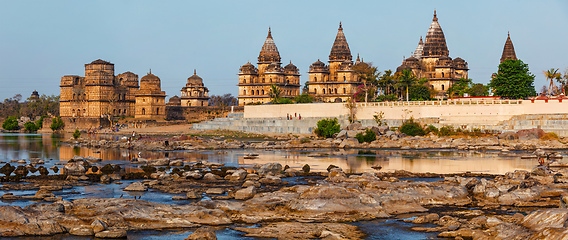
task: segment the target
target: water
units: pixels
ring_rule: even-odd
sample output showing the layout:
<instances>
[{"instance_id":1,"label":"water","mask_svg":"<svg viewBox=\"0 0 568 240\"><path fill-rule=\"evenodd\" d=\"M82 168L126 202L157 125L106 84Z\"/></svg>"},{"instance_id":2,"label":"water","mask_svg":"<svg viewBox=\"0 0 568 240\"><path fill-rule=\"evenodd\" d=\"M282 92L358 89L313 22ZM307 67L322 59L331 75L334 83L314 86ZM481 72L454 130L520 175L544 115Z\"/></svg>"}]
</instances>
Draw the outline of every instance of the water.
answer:
<instances>
[{"instance_id":1,"label":"water","mask_svg":"<svg viewBox=\"0 0 568 240\"><path fill-rule=\"evenodd\" d=\"M103 161L92 164L101 167L109 163L121 165L125 169L136 169L137 165L131 163L129 159L140 154L142 158L155 159L167 157L183 159L187 164L204 160L236 167L248 167L258 164L277 162L300 170L304 164L309 164L312 171L325 171L330 164L343 168L346 172L359 173L367 171L375 171L370 167L381 166L383 171L405 170L415 172L449 173L472 172L500 174L520 169L530 170L538 163L533 159L520 159L527 152L471 151L445 150L400 150L396 149L336 150L330 149L292 150L265 150L249 149L158 152L141 152L123 149L93 149L69 146L60 142L61 137L54 135L26 134L0 134L0 161L7 162L14 166L21 165L11 160L25 160L28 164L30 158L38 158L45 161L44 167L58 166L59 168L75 155L86 157L90 156L102 158ZM104 184L95 184L87 186L80 186L53 192L57 196L69 201L80 198L122 197L127 198L139 197L143 200L159 203L176 204L189 204L194 201L175 201L171 198L176 195L151 190L141 193L126 192L122 190L134 181L121 181L120 183ZM433 239L438 233L423 233L411 231L412 224L396 219L381 219L381 220L353 223L368 235L367 239ZM194 229L181 230L129 232L129 239L185 239ZM228 228L219 228L216 232L219 239L253 239L244 237L242 233ZM54 237L36 237L16 239L93 239L66 235L59 235ZM0 201L0 205L10 205L24 207L37 201ZM0 195L10 192L16 195L33 196L37 190L0 191ZM284 180L292 184L300 183L308 179L290 178ZM426 179L415 178L407 180L420 181L438 181L443 179L437 178ZM259 155L254 159L246 159L245 156L252 153ZM566 151L560 153L566 156Z\"/></svg>"}]
</instances>

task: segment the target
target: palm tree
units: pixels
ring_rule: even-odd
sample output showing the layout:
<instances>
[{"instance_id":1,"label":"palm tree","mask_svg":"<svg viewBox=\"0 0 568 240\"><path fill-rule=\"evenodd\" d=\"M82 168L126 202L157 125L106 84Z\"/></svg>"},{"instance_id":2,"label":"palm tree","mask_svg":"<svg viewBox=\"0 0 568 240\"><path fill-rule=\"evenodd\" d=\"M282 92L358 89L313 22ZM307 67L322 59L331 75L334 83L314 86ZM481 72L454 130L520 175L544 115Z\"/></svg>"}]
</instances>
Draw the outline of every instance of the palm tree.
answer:
<instances>
[{"instance_id":1,"label":"palm tree","mask_svg":"<svg viewBox=\"0 0 568 240\"><path fill-rule=\"evenodd\" d=\"M275 85L271 85L270 88L270 90L268 94L271 99L271 102L274 103L278 103L279 100L281 96L282 92L282 91L279 87Z\"/></svg>"},{"instance_id":2,"label":"palm tree","mask_svg":"<svg viewBox=\"0 0 568 240\"><path fill-rule=\"evenodd\" d=\"M548 92L549 90L549 96L551 95L554 84L554 80L561 76L561 75L558 71L560 70L558 69L551 68L550 70L544 71L543 72L545 76L550 82Z\"/></svg>"},{"instance_id":3,"label":"palm tree","mask_svg":"<svg viewBox=\"0 0 568 240\"><path fill-rule=\"evenodd\" d=\"M413 85L417 80L416 76L409 70L406 69L402 71L402 72L398 77L398 81L397 85L399 85L399 87L405 87L406 91L406 101L409 101L409 87Z\"/></svg>"},{"instance_id":4,"label":"palm tree","mask_svg":"<svg viewBox=\"0 0 568 240\"><path fill-rule=\"evenodd\" d=\"M379 87L383 90L383 94L388 95L390 94L390 89L393 83L393 81L392 70L385 70L384 74L381 75L378 81L378 83Z\"/></svg>"}]
</instances>

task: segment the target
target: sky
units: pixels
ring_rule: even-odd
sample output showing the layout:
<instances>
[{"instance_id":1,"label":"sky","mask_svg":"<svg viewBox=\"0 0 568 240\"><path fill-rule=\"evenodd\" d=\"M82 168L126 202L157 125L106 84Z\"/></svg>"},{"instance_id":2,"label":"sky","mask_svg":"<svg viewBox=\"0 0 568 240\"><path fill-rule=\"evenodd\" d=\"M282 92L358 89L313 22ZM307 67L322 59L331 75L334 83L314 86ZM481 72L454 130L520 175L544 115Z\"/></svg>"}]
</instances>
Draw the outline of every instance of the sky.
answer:
<instances>
[{"instance_id":1,"label":"sky","mask_svg":"<svg viewBox=\"0 0 568 240\"><path fill-rule=\"evenodd\" d=\"M535 85L538 92L546 82L542 70L558 68L563 72L568 66L568 1L494 0L461 1L451 0L351 1L298 1L294 0L282 1L198 1L92 0L88 1L66 0L18 0L0 0L0 99L10 98L19 93L26 99L36 89L40 95L60 95L60 78L65 75L84 75L84 64L100 58L115 64L115 74L131 71L142 77L150 71L161 79L162 88L169 97L178 95L195 69L212 95L232 94L238 96L238 70L249 61L255 65L270 26L284 66L291 61L300 69L302 85L307 81L309 65L318 60L327 61L341 20L354 60L359 53L365 62L371 62L382 71L390 69L395 70L415 49L421 36L425 36L436 10L452 58L461 57L469 63L469 76L476 83L488 83L492 73L496 72L508 32L511 36L518 58L528 64L531 72L536 76Z\"/></svg>"}]
</instances>

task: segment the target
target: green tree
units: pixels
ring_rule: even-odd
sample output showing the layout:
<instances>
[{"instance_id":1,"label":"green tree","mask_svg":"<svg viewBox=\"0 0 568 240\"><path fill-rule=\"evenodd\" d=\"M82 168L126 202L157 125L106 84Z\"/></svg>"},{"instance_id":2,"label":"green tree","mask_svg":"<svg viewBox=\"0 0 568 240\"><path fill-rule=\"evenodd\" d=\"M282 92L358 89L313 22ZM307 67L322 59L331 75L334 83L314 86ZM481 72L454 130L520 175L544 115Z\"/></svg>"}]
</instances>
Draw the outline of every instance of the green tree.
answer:
<instances>
[{"instance_id":1,"label":"green tree","mask_svg":"<svg viewBox=\"0 0 568 240\"><path fill-rule=\"evenodd\" d=\"M378 86L382 91L384 95L388 95L391 94L392 91L391 90L395 83L395 78L392 74L392 70L387 70L379 77L378 82Z\"/></svg>"},{"instance_id":2,"label":"green tree","mask_svg":"<svg viewBox=\"0 0 568 240\"><path fill-rule=\"evenodd\" d=\"M50 128L54 131L56 131L62 129L64 127L64 123L59 116L56 117L52 119L52 125L51 123Z\"/></svg>"},{"instance_id":3,"label":"green tree","mask_svg":"<svg viewBox=\"0 0 568 240\"><path fill-rule=\"evenodd\" d=\"M362 90L364 91L364 101L366 102L370 101L374 101L374 97L376 92L376 89L378 84L378 80L380 73L377 67L372 66L372 63L359 63L352 67L353 71L357 74L359 79L363 84Z\"/></svg>"},{"instance_id":4,"label":"green tree","mask_svg":"<svg viewBox=\"0 0 568 240\"><path fill-rule=\"evenodd\" d=\"M3 128L6 130L18 130L19 128L18 121L16 116L10 116L3 122L2 127Z\"/></svg>"},{"instance_id":5,"label":"green tree","mask_svg":"<svg viewBox=\"0 0 568 240\"><path fill-rule=\"evenodd\" d=\"M464 94L468 92L469 89L471 84L472 84L472 80L470 79L460 78L457 82L453 83L451 87L449 88L448 89L448 96L451 97L464 97Z\"/></svg>"},{"instance_id":6,"label":"green tree","mask_svg":"<svg viewBox=\"0 0 568 240\"><path fill-rule=\"evenodd\" d=\"M397 85L400 87L404 87L406 91L406 101L409 101L409 88L417 82L417 78L416 77L412 72L412 71L405 69L399 74L397 78L398 82Z\"/></svg>"},{"instance_id":7,"label":"green tree","mask_svg":"<svg viewBox=\"0 0 568 240\"><path fill-rule=\"evenodd\" d=\"M556 69L552 68L544 72L543 70L543 72L548 81L550 82L548 90L549 92L549 96L553 94L552 93L553 89L557 89L556 88L554 84L554 80L555 80L562 77L561 73L559 73L559 69L558 68Z\"/></svg>"},{"instance_id":8,"label":"green tree","mask_svg":"<svg viewBox=\"0 0 568 240\"><path fill-rule=\"evenodd\" d=\"M282 90L278 86L274 85L271 85L270 88L270 90L268 94L271 99L271 102L277 104L282 94Z\"/></svg>"},{"instance_id":9,"label":"green tree","mask_svg":"<svg viewBox=\"0 0 568 240\"><path fill-rule=\"evenodd\" d=\"M76 139L80 137L81 136L81 132L77 129L76 129L73 134L74 135L72 135L74 139Z\"/></svg>"},{"instance_id":10,"label":"green tree","mask_svg":"<svg viewBox=\"0 0 568 240\"><path fill-rule=\"evenodd\" d=\"M404 133L410 136L418 136L416 135L422 136L426 134L423 128L420 124L420 123L414 121L414 120L411 116L411 118L407 120L403 123L399 129L401 133Z\"/></svg>"},{"instance_id":11,"label":"green tree","mask_svg":"<svg viewBox=\"0 0 568 240\"><path fill-rule=\"evenodd\" d=\"M429 100L431 95L430 88L424 85L420 84L415 84L417 85L412 85L410 88L410 99L413 101L420 101Z\"/></svg>"},{"instance_id":12,"label":"green tree","mask_svg":"<svg viewBox=\"0 0 568 240\"><path fill-rule=\"evenodd\" d=\"M312 103L314 101L314 97L310 95L307 93L302 93L302 94L295 97L294 100L297 103Z\"/></svg>"},{"instance_id":13,"label":"green tree","mask_svg":"<svg viewBox=\"0 0 568 240\"><path fill-rule=\"evenodd\" d=\"M28 132L35 132L40 128L33 122L29 121L24 124L24 129Z\"/></svg>"},{"instance_id":14,"label":"green tree","mask_svg":"<svg viewBox=\"0 0 568 240\"><path fill-rule=\"evenodd\" d=\"M534 75L530 73L528 65L520 60L510 60L508 59L500 64L498 72L489 84L495 95L505 97L511 99L521 99L537 95L534 86Z\"/></svg>"},{"instance_id":15,"label":"green tree","mask_svg":"<svg viewBox=\"0 0 568 240\"><path fill-rule=\"evenodd\" d=\"M483 96L488 96L489 94L489 89L487 86L480 83L475 83L477 84L473 84L467 91L472 97Z\"/></svg>"}]
</instances>

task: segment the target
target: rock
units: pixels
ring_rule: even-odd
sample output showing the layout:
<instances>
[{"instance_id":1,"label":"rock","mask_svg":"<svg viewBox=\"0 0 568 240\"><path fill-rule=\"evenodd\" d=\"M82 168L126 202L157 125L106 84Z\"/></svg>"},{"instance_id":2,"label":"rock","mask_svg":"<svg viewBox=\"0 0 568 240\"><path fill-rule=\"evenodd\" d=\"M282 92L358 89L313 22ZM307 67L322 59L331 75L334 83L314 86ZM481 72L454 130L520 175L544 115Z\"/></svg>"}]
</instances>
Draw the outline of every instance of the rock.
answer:
<instances>
[{"instance_id":1,"label":"rock","mask_svg":"<svg viewBox=\"0 0 568 240\"><path fill-rule=\"evenodd\" d=\"M222 188L210 188L206 190L206 193L209 194L213 194L220 195L224 193L226 191Z\"/></svg>"},{"instance_id":2,"label":"rock","mask_svg":"<svg viewBox=\"0 0 568 240\"><path fill-rule=\"evenodd\" d=\"M278 185L282 183L282 181L280 177L269 175L267 175L267 176L259 180L260 183L268 185Z\"/></svg>"},{"instance_id":3,"label":"rock","mask_svg":"<svg viewBox=\"0 0 568 240\"><path fill-rule=\"evenodd\" d=\"M387 133L390 129L388 126L379 126L378 129L381 135L386 135Z\"/></svg>"},{"instance_id":4,"label":"rock","mask_svg":"<svg viewBox=\"0 0 568 240\"><path fill-rule=\"evenodd\" d=\"M230 174L232 175L227 175L225 178L225 180L234 181L241 181L245 179L247 175L248 174L246 170L242 169L240 169Z\"/></svg>"},{"instance_id":5,"label":"rock","mask_svg":"<svg viewBox=\"0 0 568 240\"><path fill-rule=\"evenodd\" d=\"M106 184L108 184L112 182L112 178L108 175L102 175L100 178L100 182Z\"/></svg>"},{"instance_id":6,"label":"rock","mask_svg":"<svg viewBox=\"0 0 568 240\"><path fill-rule=\"evenodd\" d=\"M91 223L91 227L92 227L94 233L102 232L103 231L107 230L108 227L107 224L102 221L98 219L96 219Z\"/></svg>"},{"instance_id":7,"label":"rock","mask_svg":"<svg viewBox=\"0 0 568 240\"><path fill-rule=\"evenodd\" d=\"M346 138L347 134L347 130L341 130L337 135L335 138L343 139Z\"/></svg>"},{"instance_id":8,"label":"rock","mask_svg":"<svg viewBox=\"0 0 568 240\"><path fill-rule=\"evenodd\" d=\"M41 199L43 199L48 197L52 197L56 196L50 191L45 189L41 189L39 190L38 190L34 196L34 198Z\"/></svg>"},{"instance_id":9,"label":"rock","mask_svg":"<svg viewBox=\"0 0 568 240\"><path fill-rule=\"evenodd\" d=\"M12 237L30 235L52 235L67 232L66 228L59 224L54 218L63 215L58 212L48 211L44 212L31 210L25 210L16 206L0 206L0 237ZM64 219L72 221L77 220L76 218L72 219L70 217Z\"/></svg>"},{"instance_id":10,"label":"rock","mask_svg":"<svg viewBox=\"0 0 568 240\"><path fill-rule=\"evenodd\" d=\"M111 230L102 231L95 234L95 237L100 238L126 238L127 236L127 231L123 229L109 229Z\"/></svg>"},{"instance_id":11,"label":"rock","mask_svg":"<svg viewBox=\"0 0 568 240\"><path fill-rule=\"evenodd\" d=\"M233 229L247 233L247 236L252 236L270 239L363 239L366 235L355 226L344 223L314 223L292 222L278 222L265 224L257 228L255 227L234 227Z\"/></svg>"},{"instance_id":12,"label":"rock","mask_svg":"<svg viewBox=\"0 0 568 240\"><path fill-rule=\"evenodd\" d=\"M196 179L197 180L202 178L204 176L197 170L193 171L185 172L183 174L183 177Z\"/></svg>"},{"instance_id":13,"label":"rock","mask_svg":"<svg viewBox=\"0 0 568 240\"><path fill-rule=\"evenodd\" d=\"M169 165L172 166L183 166L184 164L185 163L181 160L173 160L175 161L170 161Z\"/></svg>"},{"instance_id":14,"label":"rock","mask_svg":"<svg viewBox=\"0 0 568 240\"><path fill-rule=\"evenodd\" d=\"M131 184L124 189L126 191L146 191L148 190L146 186L140 182L135 182Z\"/></svg>"},{"instance_id":15,"label":"rock","mask_svg":"<svg viewBox=\"0 0 568 240\"><path fill-rule=\"evenodd\" d=\"M68 162L63 168L63 174L66 175L70 175L77 176L84 175L86 171L85 167L83 166L82 162Z\"/></svg>"},{"instance_id":16,"label":"rock","mask_svg":"<svg viewBox=\"0 0 568 240\"><path fill-rule=\"evenodd\" d=\"M95 234L92 228L88 226L79 226L81 227L76 227L69 230L69 234L77 236L91 236L95 235Z\"/></svg>"},{"instance_id":17,"label":"rock","mask_svg":"<svg viewBox=\"0 0 568 240\"><path fill-rule=\"evenodd\" d=\"M531 171L531 175L541 176L545 176L549 173L548 169L545 169L547 168L543 166L539 166L535 168Z\"/></svg>"},{"instance_id":18,"label":"rock","mask_svg":"<svg viewBox=\"0 0 568 240\"><path fill-rule=\"evenodd\" d=\"M282 165L279 163L269 163L262 165L258 171L258 175L262 176L269 175L276 175L281 173L283 168L282 169Z\"/></svg>"},{"instance_id":19,"label":"rock","mask_svg":"<svg viewBox=\"0 0 568 240\"><path fill-rule=\"evenodd\" d=\"M542 230L547 227L554 228L563 228L565 224L568 219L568 209L548 209L544 210L538 210L524 217L524 218L520 224L534 231L538 231Z\"/></svg>"},{"instance_id":20,"label":"rock","mask_svg":"<svg viewBox=\"0 0 568 240\"><path fill-rule=\"evenodd\" d=\"M509 140L514 140L519 139L519 137L517 133L511 132L504 132L498 135L498 139Z\"/></svg>"},{"instance_id":21,"label":"rock","mask_svg":"<svg viewBox=\"0 0 568 240\"><path fill-rule=\"evenodd\" d=\"M346 136L346 138L355 138L358 133L362 133L364 131L358 130L348 130Z\"/></svg>"},{"instance_id":22,"label":"rock","mask_svg":"<svg viewBox=\"0 0 568 240\"><path fill-rule=\"evenodd\" d=\"M209 181L213 182L218 181L223 179L219 176L215 174L211 173L207 173L203 176L203 180L208 181Z\"/></svg>"},{"instance_id":23,"label":"rock","mask_svg":"<svg viewBox=\"0 0 568 240\"><path fill-rule=\"evenodd\" d=\"M427 223L431 223L435 221L439 220L440 216L439 215L435 213L432 213L427 215L421 216L420 216L416 218L412 221L412 223L419 224Z\"/></svg>"},{"instance_id":24,"label":"rock","mask_svg":"<svg viewBox=\"0 0 568 240\"><path fill-rule=\"evenodd\" d=\"M57 203L50 203L52 204L44 203L35 203L24 207L24 210L30 210L43 212L50 211L62 213L65 213L65 207L63 204Z\"/></svg>"},{"instance_id":25,"label":"rock","mask_svg":"<svg viewBox=\"0 0 568 240\"><path fill-rule=\"evenodd\" d=\"M204 226L197 229L197 230L188 236L185 240L216 240L217 238L215 232L213 228L206 226Z\"/></svg>"},{"instance_id":26,"label":"rock","mask_svg":"<svg viewBox=\"0 0 568 240\"><path fill-rule=\"evenodd\" d=\"M190 191L186 193L186 197L189 199L198 199L202 197L194 191Z\"/></svg>"},{"instance_id":27,"label":"rock","mask_svg":"<svg viewBox=\"0 0 568 240\"><path fill-rule=\"evenodd\" d=\"M359 130L363 129L362 124L359 122L356 122L352 123L346 127L346 130Z\"/></svg>"},{"instance_id":28,"label":"rock","mask_svg":"<svg viewBox=\"0 0 568 240\"><path fill-rule=\"evenodd\" d=\"M258 174L253 173L249 173L246 177L245 180L249 180L256 181L260 179L260 176L259 178Z\"/></svg>"},{"instance_id":29,"label":"rock","mask_svg":"<svg viewBox=\"0 0 568 240\"><path fill-rule=\"evenodd\" d=\"M249 187L242 189L238 190L235 194L235 196L234 198L238 200L246 200L252 198L256 194L256 190L255 186L249 186Z\"/></svg>"},{"instance_id":30,"label":"rock","mask_svg":"<svg viewBox=\"0 0 568 240\"><path fill-rule=\"evenodd\" d=\"M171 161L167 158L162 158L164 159L160 159L150 160L148 163L149 166L169 166L170 162Z\"/></svg>"},{"instance_id":31,"label":"rock","mask_svg":"<svg viewBox=\"0 0 568 240\"><path fill-rule=\"evenodd\" d=\"M541 129L537 128L533 128L531 129L526 129L517 131L518 138L522 140L535 139L539 139L545 135L546 133Z\"/></svg>"},{"instance_id":32,"label":"rock","mask_svg":"<svg viewBox=\"0 0 568 240\"><path fill-rule=\"evenodd\" d=\"M69 161L69 162L73 162L84 161L85 159L83 157L76 155L72 157Z\"/></svg>"},{"instance_id":33,"label":"rock","mask_svg":"<svg viewBox=\"0 0 568 240\"><path fill-rule=\"evenodd\" d=\"M254 186L258 188L261 187L261 184L258 182L250 180L246 180L241 187L246 188L252 186Z\"/></svg>"},{"instance_id":34,"label":"rock","mask_svg":"<svg viewBox=\"0 0 568 240\"><path fill-rule=\"evenodd\" d=\"M89 162L99 162L103 160L100 158L89 156L83 159Z\"/></svg>"},{"instance_id":35,"label":"rock","mask_svg":"<svg viewBox=\"0 0 568 240\"><path fill-rule=\"evenodd\" d=\"M339 146L339 148L351 148L355 147L359 145L359 141L357 139L353 138L345 138L347 139L343 140Z\"/></svg>"}]
</instances>

